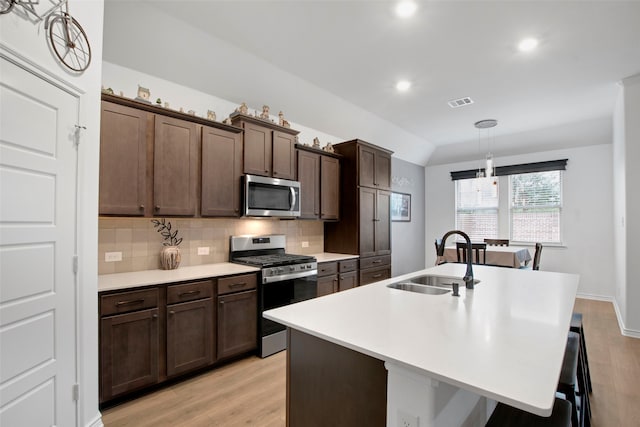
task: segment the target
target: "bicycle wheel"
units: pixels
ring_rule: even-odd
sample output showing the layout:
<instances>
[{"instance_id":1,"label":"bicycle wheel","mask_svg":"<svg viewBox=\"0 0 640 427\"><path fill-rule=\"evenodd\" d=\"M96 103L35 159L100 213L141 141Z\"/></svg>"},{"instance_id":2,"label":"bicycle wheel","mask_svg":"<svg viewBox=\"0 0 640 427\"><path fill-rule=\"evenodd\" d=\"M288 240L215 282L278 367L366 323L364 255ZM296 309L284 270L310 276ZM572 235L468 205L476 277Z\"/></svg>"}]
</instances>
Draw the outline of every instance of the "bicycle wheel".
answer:
<instances>
[{"instance_id":1,"label":"bicycle wheel","mask_svg":"<svg viewBox=\"0 0 640 427\"><path fill-rule=\"evenodd\" d=\"M15 4L15 0L0 0L0 14L5 14L10 12L13 8Z\"/></svg>"},{"instance_id":2,"label":"bicycle wheel","mask_svg":"<svg viewBox=\"0 0 640 427\"><path fill-rule=\"evenodd\" d=\"M81 72L87 69L91 61L91 49L85 32L78 22L70 15L63 13L64 14L54 16L49 23L49 41L55 54L58 58L65 66L74 71Z\"/></svg>"}]
</instances>

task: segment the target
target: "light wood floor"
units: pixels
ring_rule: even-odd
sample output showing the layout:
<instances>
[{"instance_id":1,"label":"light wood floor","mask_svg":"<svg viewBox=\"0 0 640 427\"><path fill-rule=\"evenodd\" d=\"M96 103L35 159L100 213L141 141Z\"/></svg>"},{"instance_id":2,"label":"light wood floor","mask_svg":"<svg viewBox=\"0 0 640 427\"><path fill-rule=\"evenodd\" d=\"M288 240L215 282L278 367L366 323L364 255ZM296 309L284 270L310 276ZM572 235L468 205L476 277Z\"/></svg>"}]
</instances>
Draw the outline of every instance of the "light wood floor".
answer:
<instances>
[{"instance_id":1,"label":"light wood floor","mask_svg":"<svg viewBox=\"0 0 640 427\"><path fill-rule=\"evenodd\" d=\"M144 426L223 426L227 427L240 426L281 427L285 425L285 368L286 358L285 351L265 359L253 357L242 360L104 411L103 422L106 427ZM593 386L591 398L593 416L592 427L618 427L640 426L640 340L621 336L612 304L607 302L578 299L574 310L582 312Z\"/></svg>"}]
</instances>

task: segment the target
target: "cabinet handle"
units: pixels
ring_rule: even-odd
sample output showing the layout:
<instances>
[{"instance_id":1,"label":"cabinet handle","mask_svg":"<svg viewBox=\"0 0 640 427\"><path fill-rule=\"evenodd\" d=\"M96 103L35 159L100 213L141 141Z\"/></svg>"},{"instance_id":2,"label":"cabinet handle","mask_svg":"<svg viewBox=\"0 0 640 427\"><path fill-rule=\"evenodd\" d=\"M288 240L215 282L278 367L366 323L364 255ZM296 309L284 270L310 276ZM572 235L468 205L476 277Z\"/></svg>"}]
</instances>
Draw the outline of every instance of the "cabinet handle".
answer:
<instances>
[{"instance_id":1,"label":"cabinet handle","mask_svg":"<svg viewBox=\"0 0 640 427\"><path fill-rule=\"evenodd\" d=\"M143 210L144 208L144 204L141 204L139 207L140 210Z\"/></svg>"},{"instance_id":2,"label":"cabinet handle","mask_svg":"<svg viewBox=\"0 0 640 427\"><path fill-rule=\"evenodd\" d=\"M156 205L155 208L156 211L159 211L160 210L160 206L158 205Z\"/></svg>"},{"instance_id":3,"label":"cabinet handle","mask_svg":"<svg viewBox=\"0 0 640 427\"><path fill-rule=\"evenodd\" d=\"M273 175L277 175L277 172L275 171L274 170Z\"/></svg>"},{"instance_id":4,"label":"cabinet handle","mask_svg":"<svg viewBox=\"0 0 640 427\"><path fill-rule=\"evenodd\" d=\"M200 290L194 290L185 292L179 294L179 297L183 297L191 295L195 295L200 294Z\"/></svg>"},{"instance_id":5,"label":"cabinet handle","mask_svg":"<svg viewBox=\"0 0 640 427\"><path fill-rule=\"evenodd\" d=\"M267 170L263 171L267 174L270 172Z\"/></svg>"},{"instance_id":6,"label":"cabinet handle","mask_svg":"<svg viewBox=\"0 0 640 427\"><path fill-rule=\"evenodd\" d=\"M247 282L240 282L238 283L234 283L229 285L230 288L233 288L242 286L246 286L247 284Z\"/></svg>"},{"instance_id":7,"label":"cabinet handle","mask_svg":"<svg viewBox=\"0 0 640 427\"><path fill-rule=\"evenodd\" d=\"M153 319L157 319L158 318L158 314L153 314L152 317Z\"/></svg>"},{"instance_id":8,"label":"cabinet handle","mask_svg":"<svg viewBox=\"0 0 640 427\"><path fill-rule=\"evenodd\" d=\"M378 278L382 276L381 272L380 274L373 275L372 278Z\"/></svg>"},{"instance_id":9,"label":"cabinet handle","mask_svg":"<svg viewBox=\"0 0 640 427\"><path fill-rule=\"evenodd\" d=\"M219 303L220 305L224 305L226 303L222 300L220 300Z\"/></svg>"},{"instance_id":10,"label":"cabinet handle","mask_svg":"<svg viewBox=\"0 0 640 427\"><path fill-rule=\"evenodd\" d=\"M170 315L174 315L175 313L176 312L172 310L170 311L169 312Z\"/></svg>"},{"instance_id":11,"label":"cabinet handle","mask_svg":"<svg viewBox=\"0 0 640 427\"><path fill-rule=\"evenodd\" d=\"M115 304L116 306L117 307L125 305L139 304L144 303L144 299L137 299L135 300L119 301Z\"/></svg>"},{"instance_id":12,"label":"cabinet handle","mask_svg":"<svg viewBox=\"0 0 640 427\"><path fill-rule=\"evenodd\" d=\"M371 262L373 263L371 264L377 264L382 263L382 260L376 260Z\"/></svg>"}]
</instances>

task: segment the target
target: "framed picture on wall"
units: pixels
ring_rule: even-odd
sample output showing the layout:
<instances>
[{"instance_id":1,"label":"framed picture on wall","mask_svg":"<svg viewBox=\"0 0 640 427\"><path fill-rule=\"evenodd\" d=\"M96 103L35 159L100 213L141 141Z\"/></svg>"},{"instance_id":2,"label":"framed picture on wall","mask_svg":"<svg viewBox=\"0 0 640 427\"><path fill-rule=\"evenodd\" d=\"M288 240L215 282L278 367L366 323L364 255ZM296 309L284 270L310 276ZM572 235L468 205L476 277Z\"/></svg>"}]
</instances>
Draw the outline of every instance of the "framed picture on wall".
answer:
<instances>
[{"instance_id":1,"label":"framed picture on wall","mask_svg":"<svg viewBox=\"0 0 640 427\"><path fill-rule=\"evenodd\" d=\"M411 194L403 193L399 193L393 192L391 195L391 221L402 221L407 222L411 221Z\"/></svg>"}]
</instances>

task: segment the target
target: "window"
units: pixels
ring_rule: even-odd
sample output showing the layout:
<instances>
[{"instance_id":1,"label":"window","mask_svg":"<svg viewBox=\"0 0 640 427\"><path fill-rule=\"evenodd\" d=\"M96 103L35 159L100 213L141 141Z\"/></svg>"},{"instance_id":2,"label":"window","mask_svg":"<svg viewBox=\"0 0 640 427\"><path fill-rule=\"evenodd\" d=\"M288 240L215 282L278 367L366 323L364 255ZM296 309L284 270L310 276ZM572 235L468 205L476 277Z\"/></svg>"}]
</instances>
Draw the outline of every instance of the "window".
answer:
<instances>
[{"instance_id":1,"label":"window","mask_svg":"<svg viewBox=\"0 0 640 427\"><path fill-rule=\"evenodd\" d=\"M499 208L498 185L498 181L484 178L474 178L472 179L462 179L456 181L456 228L467 233L472 240L481 241L485 238L498 238L498 214Z\"/></svg>"},{"instance_id":2,"label":"window","mask_svg":"<svg viewBox=\"0 0 640 427\"><path fill-rule=\"evenodd\" d=\"M510 210L511 240L526 242L560 243L561 239L560 230L560 222L562 203L562 170L549 171L509 175L510 187Z\"/></svg>"}]
</instances>

